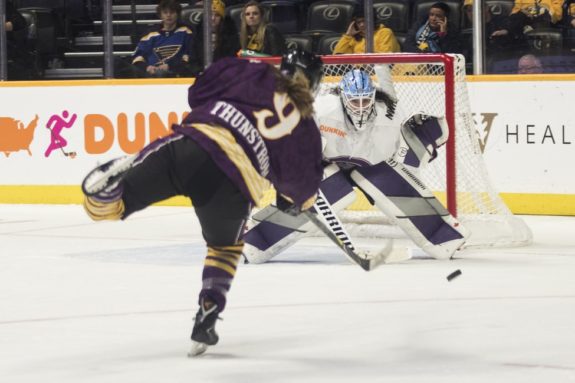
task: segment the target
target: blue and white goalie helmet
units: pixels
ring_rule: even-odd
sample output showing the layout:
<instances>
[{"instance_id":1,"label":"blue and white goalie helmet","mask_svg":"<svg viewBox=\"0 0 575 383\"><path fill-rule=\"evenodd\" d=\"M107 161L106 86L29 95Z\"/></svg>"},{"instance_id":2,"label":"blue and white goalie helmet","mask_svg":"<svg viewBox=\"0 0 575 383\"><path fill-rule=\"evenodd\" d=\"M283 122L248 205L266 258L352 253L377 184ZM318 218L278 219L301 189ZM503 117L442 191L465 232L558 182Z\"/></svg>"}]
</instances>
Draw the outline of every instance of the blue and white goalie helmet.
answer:
<instances>
[{"instance_id":1,"label":"blue and white goalie helmet","mask_svg":"<svg viewBox=\"0 0 575 383\"><path fill-rule=\"evenodd\" d=\"M343 106L347 114L354 126L358 131L364 130L367 122L375 113L375 98L376 90L368 73L361 69L353 69L346 73L339 84L340 96Z\"/></svg>"}]
</instances>

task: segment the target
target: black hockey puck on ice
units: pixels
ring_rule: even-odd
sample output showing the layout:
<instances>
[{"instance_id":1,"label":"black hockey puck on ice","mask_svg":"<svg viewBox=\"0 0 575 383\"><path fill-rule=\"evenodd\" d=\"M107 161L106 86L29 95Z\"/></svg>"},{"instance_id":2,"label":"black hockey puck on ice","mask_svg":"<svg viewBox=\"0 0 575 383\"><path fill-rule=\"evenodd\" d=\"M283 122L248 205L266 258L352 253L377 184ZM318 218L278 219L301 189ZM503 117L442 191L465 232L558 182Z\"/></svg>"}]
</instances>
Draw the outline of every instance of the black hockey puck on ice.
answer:
<instances>
[{"instance_id":1,"label":"black hockey puck on ice","mask_svg":"<svg viewBox=\"0 0 575 383\"><path fill-rule=\"evenodd\" d=\"M449 282L455 278L461 275L462 273L460 269L458 269L456 270L447 276L447 281L449 281Z\"/></svg>"}]
</instances>

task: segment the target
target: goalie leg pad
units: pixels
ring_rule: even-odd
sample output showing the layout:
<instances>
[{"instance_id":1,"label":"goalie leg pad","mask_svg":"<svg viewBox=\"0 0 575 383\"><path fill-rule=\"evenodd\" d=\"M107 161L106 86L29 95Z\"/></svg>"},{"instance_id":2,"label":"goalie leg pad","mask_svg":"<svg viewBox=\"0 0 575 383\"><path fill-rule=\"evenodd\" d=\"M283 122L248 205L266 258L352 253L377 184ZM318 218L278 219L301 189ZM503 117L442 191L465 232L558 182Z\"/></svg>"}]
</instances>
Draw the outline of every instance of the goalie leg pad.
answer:
<instances>
[{"instance_id":1,"label":"goalie leg pad","mask_svg":"<svg viewBox=\"0 0 575 383\"><path fill-rule=\"evenodd\" d=\"M263 221L258 223L249 230L244 236L245 245L243 254L247 263L265 263L281 252L289 247L299 240L305 234L272 222ZM332 206L334 211L338 211L343 209L355 201L356 195L351 183L347 176L335 165L328 165L324 170L324 179L320 185L320 188ZM313 229L316 227L306 219L297 229L305 232Z\"/></svg>"},{"instance_id":2,"label":"goalie leg pad","mask_svg":"<svg viewBox=\"0 0 575 383\"><path fill-rule=\"evenodd\" d=\"M437 157L437 148L444 144L447 140L449 135L448 127L443 117L438 117L422 114L414 114L403 123L401 129L401 140L398 152L398 160L407 165L417 168L430 162Z\"/></svg>"},{"instance_id":3,"label":"goalie leg pad","mask_svg":"<svg viewBox=\"0 0 575 383\"><path fill-rule=\"evenodd\" d=\"M466 229L448 212L421 181L403 165L392 160L374 166L358 168L351 173L351 177L358 186L372 198L378 208L389 217L393 218L397 224L417 245L434 258L443 259L450 258L456 250L463 245L468 234Z\"/></svg>"}]
</instances>

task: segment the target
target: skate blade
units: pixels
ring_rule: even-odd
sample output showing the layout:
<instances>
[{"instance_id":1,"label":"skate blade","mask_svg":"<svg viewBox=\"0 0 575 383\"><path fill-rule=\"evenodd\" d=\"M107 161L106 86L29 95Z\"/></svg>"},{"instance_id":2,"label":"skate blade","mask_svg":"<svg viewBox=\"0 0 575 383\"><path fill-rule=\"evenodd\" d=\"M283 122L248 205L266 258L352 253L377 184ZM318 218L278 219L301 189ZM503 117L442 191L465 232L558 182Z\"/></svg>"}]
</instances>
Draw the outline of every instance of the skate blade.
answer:
<instances>
[{"instance_id":1,"label":"skate blade","mask_svg":"<svg viewBox=\"0 0 575 383\"><path fill-rule=\"evenodd\" d=\"M188 352L188 357L192 358L198 356L202 354L207 350L208 346L204 343L203 343L192 341L192 346L190 352Z\"/></svg>"}]
</instances>

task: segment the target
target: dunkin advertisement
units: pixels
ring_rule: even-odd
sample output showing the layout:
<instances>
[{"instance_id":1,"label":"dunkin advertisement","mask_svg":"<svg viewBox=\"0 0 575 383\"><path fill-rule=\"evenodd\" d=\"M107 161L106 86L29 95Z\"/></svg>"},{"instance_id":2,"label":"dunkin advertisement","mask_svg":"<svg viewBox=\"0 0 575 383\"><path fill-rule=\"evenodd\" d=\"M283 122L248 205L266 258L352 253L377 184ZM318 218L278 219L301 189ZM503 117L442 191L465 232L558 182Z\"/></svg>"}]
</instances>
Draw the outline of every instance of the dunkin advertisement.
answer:
<instances>
[{"instance_id":1,"label":"dunkin advertisement","mask_svg":"<svg viewBox=\"0 0 575 383\"><path fill-rule=\"evenodd\" d=\"M94 165L121 155L135 153L150 142L171 132L171 124L180 122L187 113L187 85L143 85L121 86L96 86L88 82L81 86L0 87L0 185L79 185L83 177Z\"/></svg>"}]
</instances>

